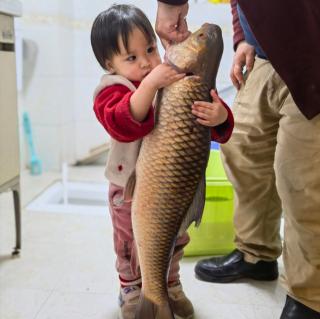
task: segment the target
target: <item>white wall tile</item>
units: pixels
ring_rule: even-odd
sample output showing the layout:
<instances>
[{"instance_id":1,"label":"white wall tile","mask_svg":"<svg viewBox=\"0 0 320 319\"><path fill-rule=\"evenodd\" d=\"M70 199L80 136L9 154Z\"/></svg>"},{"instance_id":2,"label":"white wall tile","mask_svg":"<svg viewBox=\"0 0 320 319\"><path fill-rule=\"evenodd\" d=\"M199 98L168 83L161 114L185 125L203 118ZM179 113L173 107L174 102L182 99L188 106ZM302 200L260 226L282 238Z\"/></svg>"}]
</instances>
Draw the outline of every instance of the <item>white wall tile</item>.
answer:
<instances>
[{"instance_id":1,"label":"white wall tile","mask_svg":"<svg viewBox=\"0 0 320 319\"><path fill-rule=\"evenodd\" d=\"M53 24L34 24L30 25L26 24L23 28L22 36L23 42L23 49L24 61L23 75L28 76L32 72L34 77L46 75L72 75L73 69L73 35L72 30Z\"/></svg>"},{"instance_id":2,"label":"white wall tile","mask_svg":"<svg viewBox=\"0 0 320 319\"><path fill-rule=\"evenodd\" d=\"M95 89L99 82L99 79L102 73L95 77L82 77L78 76L74 81L74 118L76 122L82 121L89 122L97 122L95 114L93 110L93 93Z\"/></svg>"},{"instance_id":3,"label":"white wall tile","mask_svg":"<svg viewBox=\"0 0 320 319\"><path fill-rule=\"evenodd\" d=\"M60 166L64 159L63 156L63 143L64 139L63 133L62 126L58 126L54 125L51 126L47 125L33 125L34 143L36 150L37 155L42 162L43 168L45 170L60 170ZM72 148L72 145L69 146Z\"/></svg>"},{"instance_id":4,"label":"white wall tile","mask_svg":"<svg viewBox=\"0 0 320 319\"><path fill-rule=\"evenodd\" d=\"M109 136L102 126L97 122L99 121L93 122L82 122L78 121L75 126L76 128L76 139L75 152L76 158L80 159L87 155L90 149L101 145L109 141Z\"/></svg>"},{"instance_id":5,"label":"white wall tile","mask_svg":"<svg viewBox=\"0 0 320 319\"><path fill-rule=\"evenodd\" d=\"M89 27L86 29L75 29L73 33L74 39L74 51L73 49L74 57L73 61L74 65L74 71L77 76L97 76L103 72L103 70L98 63L95 57L91 47L90 36L90 29Z\"/></svg>"},{"instance_id":6,"label":"white wall tile","mask_svg":"<svg viewBox=\"0 0 320 319\"><path fill-rule=\"evenodd\" d=\"M33 125L60 125L73 122L74 118L74 83L73 78L60 76L38 76L33 79L32 84L26 92L19 97L19 105L21 111L28 111Z\"/></svg>"},{"instance_id":7,"label":"white wall tile","mask_svg":"<svg viewBox=\"0 0 320 319\"><path fill-rule=\"evenodd\" d=\"M27 0L22 0L23 10L23 15L26 16L32 15L43 16L57 16L67 14L72 14L73 12L73 7L74 1L53 0L49 1Z\"/></svg>"}]
</instances>

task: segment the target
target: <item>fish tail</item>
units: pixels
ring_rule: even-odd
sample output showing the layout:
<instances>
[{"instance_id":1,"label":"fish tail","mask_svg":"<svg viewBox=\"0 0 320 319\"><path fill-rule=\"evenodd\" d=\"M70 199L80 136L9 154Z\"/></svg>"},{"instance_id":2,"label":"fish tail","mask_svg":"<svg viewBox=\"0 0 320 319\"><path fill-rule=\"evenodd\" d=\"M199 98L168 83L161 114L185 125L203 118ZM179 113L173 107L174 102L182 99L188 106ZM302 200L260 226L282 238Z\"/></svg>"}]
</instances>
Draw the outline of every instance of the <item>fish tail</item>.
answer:
<instances>
[{"instance_id":1,"label":"fish tail","mask_svg":"<svg viewBox=\"0 0 320 319\"><path fill-rule=\"evenodd\" d=\"M140 300L136 311L135 318L136 319L175 319L174 315L168 302L162 305L158 305L154 303L143 295L143 292L140 297Z\"/></svg>"}]
</instances>

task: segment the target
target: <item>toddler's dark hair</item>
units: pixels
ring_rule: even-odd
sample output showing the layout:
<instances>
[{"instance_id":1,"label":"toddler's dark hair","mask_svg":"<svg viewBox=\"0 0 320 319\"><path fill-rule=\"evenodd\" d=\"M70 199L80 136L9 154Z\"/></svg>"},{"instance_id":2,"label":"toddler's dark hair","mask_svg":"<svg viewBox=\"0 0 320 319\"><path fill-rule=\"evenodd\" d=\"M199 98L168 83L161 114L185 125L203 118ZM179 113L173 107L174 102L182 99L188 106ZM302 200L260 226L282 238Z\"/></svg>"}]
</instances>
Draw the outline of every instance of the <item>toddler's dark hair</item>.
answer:
<instances>
[{"instance_id":1,"label":"toddler's dark hair","mask_svg":"<svg viewBox=\"0 0 320 319\"><path fill-rule=\"evenodd\" d=\"M138 8L132 5L119 5L115 4L108 9L102 12L96 17L91 30L91 44L96 58L104 70L106 68L105 64L106 60L110 60L114 54L119 54L120 50L118 41L119 37L122 39L125 49L128 50L128 39L130 34L136 26L138 28L143 32L150 43L156 41L156 36L151 24L145 14Z\"/></svg>"}]
</instances>

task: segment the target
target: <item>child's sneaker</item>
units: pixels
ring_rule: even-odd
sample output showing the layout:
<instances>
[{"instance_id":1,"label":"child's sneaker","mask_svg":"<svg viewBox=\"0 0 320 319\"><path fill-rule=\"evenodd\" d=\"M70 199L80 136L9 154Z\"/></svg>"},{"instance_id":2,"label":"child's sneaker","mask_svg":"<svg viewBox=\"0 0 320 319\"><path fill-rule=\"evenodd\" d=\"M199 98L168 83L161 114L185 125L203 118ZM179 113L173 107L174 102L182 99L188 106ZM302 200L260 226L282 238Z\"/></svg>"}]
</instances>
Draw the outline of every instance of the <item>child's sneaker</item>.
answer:
<instances>
[{"instance_id":1,"label":"child's sneaker","mask_svg":"<svg viewBox=\"0 0 320 319\"><path fill-rule=\"evenodd\" d=\"M127 286L129 287L124 287L120 289L119 300L119 307L120 307L118 319L134 319L136 310L139 300L141 289L139 286Z\"/></svg>"},{"instance_id":2,"label":"child's sneaker","mask_svg":"<svg viewBox=\"0 0 320 319\"><path fill-rule=\"evenodd\" d=\"M177 284L172 285L168 288L169 300L170 304L175 315L175 319L190 319L194 318L194 310L193 306L191 302L186 296L183 290L182 286L180 282L175 283Z\"/></svg>"},{"instance_id":3,"label":"child's sneaker","mask_svg":"<svg viewBox=\"0 0 320 319\"><path fill-rule=\"evenodd\" d=\"M193 306L191 302L185 295L183 291L181 283L177 281L177 283L173 285L168 288L169 297L169 301L175 316L175 319L192 319L194 316L194 311ZM118 319L134 319L135 317L136 310L139 300L141 289L139 286L129 286L120 289L119 300L119 305L120 309Z\"/></svg>"}]
</instances>

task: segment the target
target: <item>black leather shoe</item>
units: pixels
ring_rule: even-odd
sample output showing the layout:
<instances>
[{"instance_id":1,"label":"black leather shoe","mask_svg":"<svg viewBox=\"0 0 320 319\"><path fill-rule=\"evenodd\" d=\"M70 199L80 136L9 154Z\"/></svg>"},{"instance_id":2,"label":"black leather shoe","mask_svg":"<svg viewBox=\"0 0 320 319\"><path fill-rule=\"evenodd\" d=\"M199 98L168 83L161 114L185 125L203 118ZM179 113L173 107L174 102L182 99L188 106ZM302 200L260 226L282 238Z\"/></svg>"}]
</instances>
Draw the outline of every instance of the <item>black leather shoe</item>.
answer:
<instances>
[{"instance_id":1,"label":"black leather shoe","mask_svg":"<svg viewBox=\"0 0 320 319\"><path fill-rule=\"evenodd\" d=\"M221 257L214 257L207 259L200 260L196 265L195 269L196 277L201 280L210 282L223 283L227 283L243 278L247 278L264 281L269 281L276 280L279 274L277 261L265 262L267 261L260 261L255 264L246 262L244 259L244 253L236 249L228 255Z\"/></svg>"},{"instance_id":2,"label":"black leather shoe","mask_svg":"<svg viewBox=\"0 0 320 319\"><path fill-rule=\"evenodd\" d=\"M281 315L280 319L320 319L320 313L314 310L295 300L289 296L287 296L285 306Z\"/></svg>"}]
</instances>

